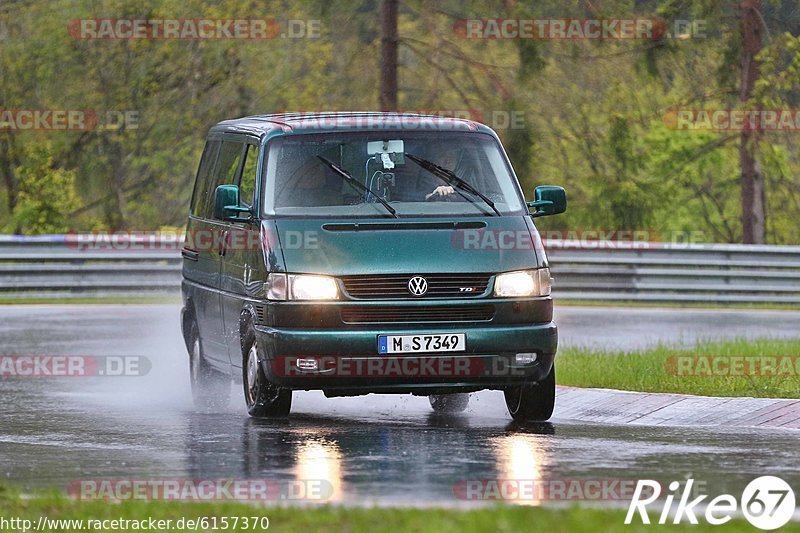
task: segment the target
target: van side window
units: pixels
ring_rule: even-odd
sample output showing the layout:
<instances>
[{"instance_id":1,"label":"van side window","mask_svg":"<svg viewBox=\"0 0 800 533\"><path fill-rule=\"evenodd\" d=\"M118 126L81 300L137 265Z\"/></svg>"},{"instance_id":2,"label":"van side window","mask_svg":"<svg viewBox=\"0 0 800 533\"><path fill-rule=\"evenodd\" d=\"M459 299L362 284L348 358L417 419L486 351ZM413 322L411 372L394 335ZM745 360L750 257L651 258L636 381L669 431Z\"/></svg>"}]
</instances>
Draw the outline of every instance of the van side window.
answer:
<instances>
[{"instance_id":1,"label":"van side window","mask_svg":"<svg viewBox=\"0 0 800 533\"><path fill-rule=\"evenodd\" d=\"M206 143L198 170L190 207L190 215L200 217L204 216L204 208L207 202L212 171L216 161L221 142L217 140L211 140Z\"/></svg>"},{"instance_id":2,"label":"van side window","mask_svg":"<svg viewBox=\"0 0 800 533\"><path fill-rule=\"evenodd\" d=\"M220 148L216 166L209 184L207 201L205 205L205 217L211 219L213 215L216 188L221 185L227 184L234 185L238 182L242 156L244 148L243 143L235 141L223 141Z\"/></svg>"},{"instance_id":3,"label":"van side window","mask_svg":"<svg viewBox=\"0 0 800 533\"><path fill-rule=\"evenodd\" d=\"M254 202L255 188L257 176L256 175L256 170L258 159L258 146L254 145L247 145L243 170L239 185L240 189L240 206L251 207Z\"/></svg>"}]
</instances>

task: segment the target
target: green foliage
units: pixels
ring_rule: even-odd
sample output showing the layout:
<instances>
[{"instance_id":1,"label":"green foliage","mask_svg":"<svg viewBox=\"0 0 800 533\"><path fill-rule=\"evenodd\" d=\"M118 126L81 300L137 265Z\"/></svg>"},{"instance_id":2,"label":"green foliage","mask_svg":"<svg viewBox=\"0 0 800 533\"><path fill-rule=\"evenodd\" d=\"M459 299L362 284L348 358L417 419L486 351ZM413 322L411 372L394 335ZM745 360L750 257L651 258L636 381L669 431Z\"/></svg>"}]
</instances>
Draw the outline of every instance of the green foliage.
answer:
<instances>
[{"instance_id":1,"label":"green foliage","mask_svg":"<svg viewBox=\"0 0 800 533\"><path fill-rule=\"evenodd\" d=\"M527 195L540 183L566 186L571 204L567 214L538 222L543 228L652 229L667 238L672 231L698 231L708 241L737 242L741 237L738 138L730 132L677 130L666 118L675 109L728 109L738 107L739 58L737 0L659 0L652 2L610 0L599 3L407 0L400 7L399 103L402 110L477 111L501 136ZM58 208L73 229L145 229L183 224L205 132L218 120L249 114L288 111L371 109L378 108L379 2L331 0L260 2L253 0L101 0L89 4L68 0L31 0L0 11L0 22L6 30L0 43L0 109L93 109L105 122L107 112L132 111L137 119L119 128L78 131L0 132L0 228L28 233L63 227L66 222L46 222L51 229L39 228L28 206L13 207L32 168L42 168L31 146L48 145L52 168L71 173L82 196L70 212L63 201ZM275 18L284 30L288 20L319 21L320 38L251 40L75 40L66 29L69 20L94 17L125 18ZM641 41L465 39L453 27L461 18L662 18L671 34L676 20L702 20L706 36ZM763 65L751 104L777 108L800 108L800 48L797 13L790 0L776 0L762 4L768 32L760 59ZM769 243L799 243L795 222L800 215L800 155L796 133L763 135L757 156L767 184L767 230ZM493 121L495 116L522 115L522 128Z\"/></svg>"},{"instance_id":2,"label":"green foliage","mask_svg":"<svg viewBox=\"0 0 800 533\"><path fill-rule=\"evenodd\" d=\"M796 37L788 33L784 33L762 51L759 57L761 64L761 77L756 83L756 87L754 92L755 102L767 108L779 109L800 103L800 95L797 91L800 78L800 37Z\"/></svg>"},{"instance_id":3,"label":"green foliage","mask_svg":"<svg viewBox=\"0 0 800 533\"><path fill-rule=\"evenodd\" d=\"M18 201L11 217L11 228L17 228L24 234L31 235L64 233L70 230L69 214L79 206L79 200L75 188L75 171L52 167L53 159L46 145L34 146L26 160L27 164L17 169L20 182Z\"/></svg>"}]
</instances>

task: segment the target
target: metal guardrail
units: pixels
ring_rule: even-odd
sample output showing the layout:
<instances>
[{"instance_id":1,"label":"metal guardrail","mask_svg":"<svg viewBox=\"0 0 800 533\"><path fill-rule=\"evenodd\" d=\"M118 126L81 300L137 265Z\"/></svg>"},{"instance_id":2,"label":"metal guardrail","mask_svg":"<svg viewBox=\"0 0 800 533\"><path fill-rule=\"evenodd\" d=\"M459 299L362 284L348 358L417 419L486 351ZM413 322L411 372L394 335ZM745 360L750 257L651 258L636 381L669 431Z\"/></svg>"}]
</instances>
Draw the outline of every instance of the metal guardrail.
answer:
<instances>
[{"instance_id":1,"label":"metal guardrail","mask_svg":"<svg viewBox=\"0 0 800 533\"><path fill-rule=\"evenodd\" d=\"M705 302L800 303L800 246L759 246L720 244L695 244L550 241L545 243L551 263L554 296L563 299L669 302ZM83 249L74 236L17 237L0 235L0 299L61 298L68 297L81 298L168 294L176 294L180 288L181 272L180 244L177 240L151 241L149 245L124 249L117 247Z\"/></svg>"},{"instance_id":2,"label":"metal guardrail","mask_svg":"<svg viewBox=\"0 0 800 533\"><path fill-rule=\"evenodd\" d=\"M554 294L561 298L626 301L740 303L800 303L800 246L775 246L723 244L705 244L637 243L628 247L598 249L587 243L580 244L561 241L558 246L546 246L551 263Z\"/></svg>"},{"instance_id":3,"label":"metal guardrail","mask_svg":"<svg viewBox=\"0 0 800 533\"><path fill-rule=\"evenodd\" d=\"M124 249L114 246L85 248L75 235L55 235L35 237L0 236L0 299L40 299L120 297L178 294L180 289L182 261L179 242L175 240Z\"/></svg>"}]
</instances>

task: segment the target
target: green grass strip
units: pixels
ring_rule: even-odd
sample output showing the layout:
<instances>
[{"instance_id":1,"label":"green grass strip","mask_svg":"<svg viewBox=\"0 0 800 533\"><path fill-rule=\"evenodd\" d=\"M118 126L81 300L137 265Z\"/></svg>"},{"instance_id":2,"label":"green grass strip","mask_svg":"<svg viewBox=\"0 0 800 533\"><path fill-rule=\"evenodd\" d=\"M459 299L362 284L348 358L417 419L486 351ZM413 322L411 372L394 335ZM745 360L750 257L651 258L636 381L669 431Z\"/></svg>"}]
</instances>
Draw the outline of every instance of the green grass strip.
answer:
<instances>
[{"instance_id":1,"label":"green grass strip","mask_svg":"<svg viewBox=\"0 0 800 533\"><path fill-rule=\"evenodd\" d=\"M702 342L691 348L679 348L661 345L654 348L627 352L598 349L581 349L571 348L560 350L557 359L557 379L559 384L581 387L595 387L647 392L677 393L710 396L776 398L800 398L800 339L783 340L769 339Z\"/></svg>"}]
</instances>

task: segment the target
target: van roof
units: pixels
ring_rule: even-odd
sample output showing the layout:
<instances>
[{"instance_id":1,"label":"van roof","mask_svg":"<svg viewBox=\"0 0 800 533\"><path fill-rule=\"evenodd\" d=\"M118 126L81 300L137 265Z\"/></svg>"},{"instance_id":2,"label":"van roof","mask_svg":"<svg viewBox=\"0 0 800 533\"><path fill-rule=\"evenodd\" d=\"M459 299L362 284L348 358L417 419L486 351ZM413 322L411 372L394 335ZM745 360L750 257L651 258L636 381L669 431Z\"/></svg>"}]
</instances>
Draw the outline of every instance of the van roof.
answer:
<instances>
[{"instance_id":1,"label":"van roof","mask_svg":"<svg viewBox=\"0 0 800 533\"><path fill-rule=\"evenodd\" d=\"M336 131L373 130L400 130L423 131L427 129L447 131L480 131L496 135L490 128L479 122L463 118L400 112L362 112L348 111L341 112L285 113L257 115L222 121L211 128L211 133L242 133L263 137L270 134L316 133Z\"/></svg>"}]
</instances>

